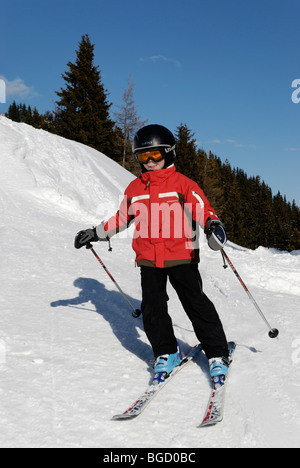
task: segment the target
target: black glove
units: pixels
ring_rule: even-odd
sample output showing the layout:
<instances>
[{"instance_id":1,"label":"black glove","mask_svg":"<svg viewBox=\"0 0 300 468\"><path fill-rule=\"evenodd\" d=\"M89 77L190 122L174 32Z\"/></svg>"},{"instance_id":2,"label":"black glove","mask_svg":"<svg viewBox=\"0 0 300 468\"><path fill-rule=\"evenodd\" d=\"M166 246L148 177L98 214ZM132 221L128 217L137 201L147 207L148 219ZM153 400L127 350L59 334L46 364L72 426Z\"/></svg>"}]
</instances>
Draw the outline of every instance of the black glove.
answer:
<instances>
[{"instance_id":1,"label":"black glove","mask_svg":"<svg viewBox=\"0 0 300 468\"><path fill-rule=\"evenodd\" d=\"M206 224L204 231L206 235L208 244L211 249L217 251L222 249L225 245L228 239L226 231L224 226L221 221L217 220L212 220L209 218Z\"/></svg>"},{"instance_id":2,"label":"black glove","mask_svg":"<svg viewBox=\"0 0 300 468\"><path fill-rule=\"evenodd\" d=\"M88 245L91 242L95 242L99 240L99 239L96 232L96 228L91 228L93 229L88 229L78 232L75 238L74 245L75 248L78 249L82 248L83 246L87 246L89 249Z\"/></svg>"}]
</instances>

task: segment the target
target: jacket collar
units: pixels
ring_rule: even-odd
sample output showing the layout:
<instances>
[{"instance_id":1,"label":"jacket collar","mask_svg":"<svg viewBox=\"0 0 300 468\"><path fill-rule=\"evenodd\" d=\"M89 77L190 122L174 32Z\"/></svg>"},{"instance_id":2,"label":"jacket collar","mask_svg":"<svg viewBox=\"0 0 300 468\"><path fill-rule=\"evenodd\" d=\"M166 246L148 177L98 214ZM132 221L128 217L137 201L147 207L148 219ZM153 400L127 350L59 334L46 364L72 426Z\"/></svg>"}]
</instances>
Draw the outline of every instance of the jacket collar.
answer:
<instances>
[{"instance_id":1,"label":"jacket collar","mask_svg":"<svg viewBox=\"0 0 300 468\"><path fill-rule=\"evenodd\" d=\"M150 171L143 173L140 177L143 183L147 186L151 183L159 184L161 183L168 178L175 172L176 172L176 169L174 164L173 164L167 168L159 170L154 171Z\"/></svg>"}]
</instances>

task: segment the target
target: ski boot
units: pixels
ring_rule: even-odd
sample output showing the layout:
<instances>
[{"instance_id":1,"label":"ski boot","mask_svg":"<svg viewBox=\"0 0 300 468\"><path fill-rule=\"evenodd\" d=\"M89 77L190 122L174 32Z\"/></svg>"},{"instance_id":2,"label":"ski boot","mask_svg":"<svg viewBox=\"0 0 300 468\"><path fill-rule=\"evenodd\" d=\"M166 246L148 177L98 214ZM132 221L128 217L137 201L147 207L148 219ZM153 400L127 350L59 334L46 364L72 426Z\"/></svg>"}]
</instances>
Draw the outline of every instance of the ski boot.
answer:
<instances>
[{"instance_id":1,"label":"ski boot","mask_svg":"<svg viewBox=\"0 0 300 468\"><path fill-rule=\"evenodd\" d=\"M228 359L224 357L220 357L216 358L213 358L209 359L210 373L212 381L215 387L223 385L226 377L226 375L229 369L229 364L230 364Z\"/></svg>"},{"instance_id":2,"label":"ski boot","mask_svg":"<svg viewBox=\"0 0 300 468\"><path fill-rule=\"evenodd\" d=\"M177 352L172 354L165 354L160 356L159 355L154 364L154 373L155 373L153 381L159 383L163 382L170 375L174 368L180 365L182 357L179 347Z\"/></svg>"}]
</instances>

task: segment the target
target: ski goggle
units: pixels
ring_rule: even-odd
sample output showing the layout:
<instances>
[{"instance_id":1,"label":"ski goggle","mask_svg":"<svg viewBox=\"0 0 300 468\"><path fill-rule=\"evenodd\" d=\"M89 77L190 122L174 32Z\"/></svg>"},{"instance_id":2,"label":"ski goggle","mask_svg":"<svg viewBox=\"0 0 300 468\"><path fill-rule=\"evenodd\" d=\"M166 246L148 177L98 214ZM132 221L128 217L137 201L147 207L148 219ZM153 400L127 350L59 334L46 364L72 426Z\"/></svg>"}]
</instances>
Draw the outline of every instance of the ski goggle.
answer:
<instances>
[{"instance_id":1,"label":"ski goggle","mask_svg":"<svg viewBox=\"0 0 300 468\"><path fill-rule=\"evenodd\" d=\"M147 164L151 158L154 162L158 162L165 158L161 151L157 150L154 151L151 151L139 153L136 154L136 157L139 162L143 164Z\"/></svg>"}]
</instances>

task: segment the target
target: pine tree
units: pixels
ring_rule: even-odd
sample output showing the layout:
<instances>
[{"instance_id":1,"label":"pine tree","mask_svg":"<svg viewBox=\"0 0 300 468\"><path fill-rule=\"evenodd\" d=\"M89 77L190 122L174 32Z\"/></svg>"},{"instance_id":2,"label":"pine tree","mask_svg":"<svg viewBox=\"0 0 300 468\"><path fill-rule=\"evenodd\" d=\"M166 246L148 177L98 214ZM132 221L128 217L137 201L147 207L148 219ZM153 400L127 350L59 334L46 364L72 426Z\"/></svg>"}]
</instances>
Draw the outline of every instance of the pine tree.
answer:
<instances>
[{"instance_id":1,"label":"pine tree","mask_svg":"<svg viewBox=\"0 0 300 468\"><path fill-rule=\"evenodd\" d=\"M221 168L221 160L210 152L202 175L203 179L203 183L202 188L206 196L215 210L218 215L222 220L225 212L225 204L224 189L222 181Z\"/></svg>"},{"instance_id":2,"label":"pine tree","mask_svg":"<svg viewBox=\"0 0 300 468\"><path fill-rule=\"evenodd\" d=\"M9 106L8 111L5 115L10 119L16 122L21 122L20 109L17 105L15 101L13 101L13 103Z\"/></svg>"},{"instance_id":3,"label":"pine tree","mask_svg":"<svg viewBox=\"0 0 300 468\"><path fill-rule=\"evenodd\" d=\"M240 196L240 212L241 214L239 222L239 244L245 247L250 247L251 233L253 228L253 224L251 220L252 212L250 200L251 192L250 182L248 178L246 173L241 169L237 168L234 172Z\"/></svg>"},{"instance_id":4,"label":"pine tree","mask_svg":"<svg viewBox=\"0 0 300 468\"><path fill-rule=\"evenodd\" d=\"M294 199L291 208L291 230L292 232L290 236L290 249L293 250L299 250L300 248L300 210L298 206L296 204Z\"/></svg>"},{"instance_id":5,"label":"pine tree","mask_svg":"<svg viewBox=\"0 0 300 468\"><path fill-rule=\"evenodd\" d=\"M272 205L275 220L273 246L278 249L282 250L286 249L286 241L290 233L287 229L287 215L286 210L284 204L284 199L279 191L275 197L274 196L273 203L273 207Z\"/></svg>"},{"instance_id":6,"label":"pine tree","mask_svg":"<svg viewBox=\"0 0 300 468\"><path fill-rule=\"evenodd\" d=\"M221 178L223 189L223 196L224 204L222 214L222 220L225 224L228 235L230 240L236 243L239 243L242 237L241 210L241 199L237 180L235 174L230 165L228 160L226 160L221 169Z\"/></svg>"},{"instance_id":7,"label":"pine tree","mask_svg":"<svg viewBox=\"0 0 300 468\"><path fill-rule=\"evenodd\" d=\"M186 176L197 182L198 177L200 168L200 161L197 153L196 142L194 138L194 134L188 128L186 124L181 123L177 129L175 134L176 138L176 157L175 164L177 170Z\"/></svg>"},{"instance_id":8,"label":"pine tree","mask_svg":"<svg viewBox=\"0 0 300 468\"><path fill-rule=\"evenodd\" d=\"M197 182L200 187L203 187L204 183L204 178L205 172L207 165L208 157L206 153L203 149L198 149L197 156L198 154L199 173Z\"/></svg>"},{"instance_id":9,"label":"pine tree","mask_svg":"<svg viewBox=\"0 0 300 468\"><path fill-rule=\"evenodd\" d=\"M272 246L273 239L274 235L274 225L275 221L273 212L272 207L272 192L270 188L263 181L260 186L258 215L259 219L258 221L259 229L258 244L267 247Z\"/></svg>"},{"instance_id":10,"label":"pine tree","mask_svg":"<svg viewBox=\"0 0 300 468\"><path fill-rule=\"evenodd\" d=\"M59 92L56 92L60 100L56 102L57 106L55 114L55 126L57 134L93 147L109 156L112 154L113 141L113 123L109 117L109 110L111 105L107 99L107 93L101 81L100 71L97 66L94 66L94 46L90 41L89 36L85 34L79 44L79 48L76 52L77 58L75 63L68 62L69 70L62 75L66 83L66 87Z\"/></svg>"},{"instance_id":11,"label":"pine tree","mask_svg":"<svg viewBox=\"0 0 300 468\"><path fill-rule=\"evenodd\" d=\"M130 75L128 79L128 85L126 90L124 90L122 98L122 105L118 106L120 112L114 112L115 117L117 126L121 129L123 137L122 140L122 147L123 151L122 160L122 165L124 168L128 166L126 164L127 160L127 154L131 160L133 156L131 146L131 141L136 131L143 126L144 126L147 121L148 120L142 121L137 112L137 108L135 104L134 97L134 84Z\"/></svg>"}]
</instances>

